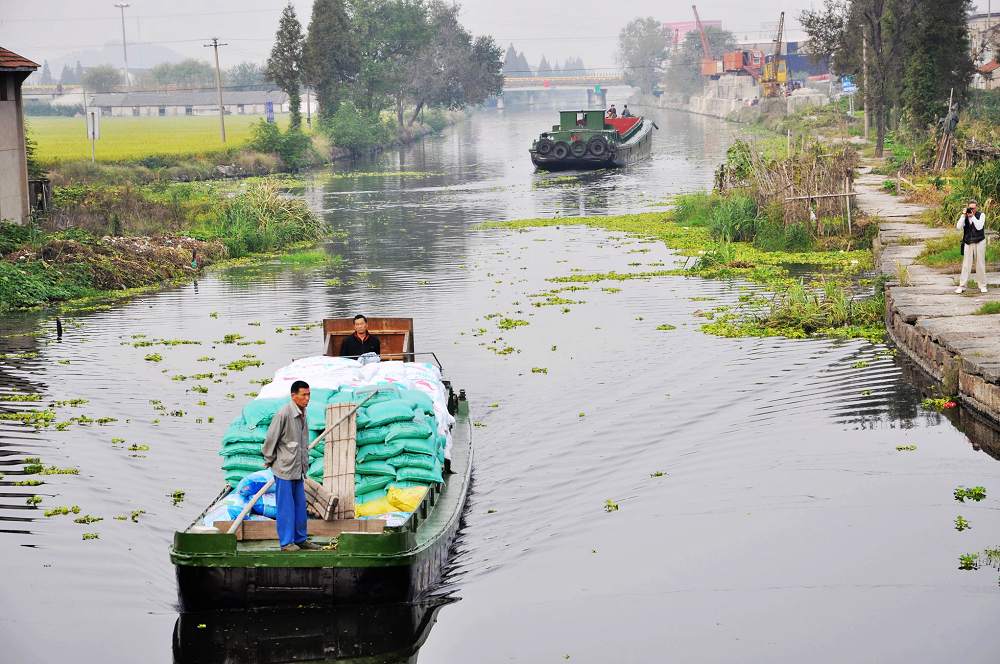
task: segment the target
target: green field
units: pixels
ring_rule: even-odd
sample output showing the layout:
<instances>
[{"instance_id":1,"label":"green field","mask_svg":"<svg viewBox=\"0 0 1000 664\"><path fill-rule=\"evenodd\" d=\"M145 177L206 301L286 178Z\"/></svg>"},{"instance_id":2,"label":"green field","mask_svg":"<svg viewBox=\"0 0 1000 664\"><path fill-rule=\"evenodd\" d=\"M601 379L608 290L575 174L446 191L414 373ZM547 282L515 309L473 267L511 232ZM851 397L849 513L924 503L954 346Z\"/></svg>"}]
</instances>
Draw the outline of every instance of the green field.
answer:
<instances>
[{"instance_id":1,"label":"green field","mask_svg":"<svg viewBox=\"0 0 1000 664\"><path fill-rule=\"evenodd\" d=\"M162 155L182 156L206 154L239 147L249 138L251 126L262 118L261 116L232 115L225 118L227 138L226 145L221 142L218 116L128 117L121 118L104 116L101 121L101 138L96 141L95 153L97 161L127 161ZM47 117L26 117L31 138L37 143L37 157L45 164L86 159L90 159L90 145L86 135L85 118ZM288 115L280 115L276 119L283 128L288 122Z\"/></svg>"}]
</instances>

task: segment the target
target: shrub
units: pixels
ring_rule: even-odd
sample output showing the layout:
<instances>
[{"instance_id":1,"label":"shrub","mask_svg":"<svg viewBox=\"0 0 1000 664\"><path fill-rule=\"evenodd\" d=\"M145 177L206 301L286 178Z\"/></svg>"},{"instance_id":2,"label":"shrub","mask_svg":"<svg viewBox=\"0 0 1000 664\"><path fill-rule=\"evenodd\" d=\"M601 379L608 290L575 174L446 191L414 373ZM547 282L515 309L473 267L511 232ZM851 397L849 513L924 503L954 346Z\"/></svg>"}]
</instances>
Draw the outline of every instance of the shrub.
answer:
<instances>
[{"instance_id":1,"label":"shrub","mask_svg":"<svg viewBox=\"0 0 1000 664\"><path fill-rule=\"evenodd\" d=\"M261 120L251 127L251 137L245 146L258 152L278 155L287 167L292 170L298 170L313 163L317 160L310 138L299 129L290 129L283 134L275 123L270 123L265 120Z\"/></svg>"},{"instance_id":2,"label":"shrub","mask_svg":"<svg viewBox=\"0 0 1000 664\"><path fill-rule=\"evenodd\" d=\"M322 224L302 200L286 198L280 195L274 182L264 181L249 186L245 192L226 202L223 207L215 230L219 238L226 246L231 257L240 257L249 253L273 250L298 242L320 239L322 232Z\"/></svg>"},{"instance_id":3,"label":"shrub","mask_svg":"<svg viewBox=\"0 0 1000 664\"><path fill-rule=\"evenodd\" d=\"M327 134L334 146L345 148L355 155L359 155L370 151L378 146L389 142L392 135L390 127L378 116L362 112L350 101L341 104L338 109L329 120L325 120L321 125L321 129Z\"/></svg>"},{"instance_id":4,"label":"shrub","mask_svg":"<svg viewBox=\"0 0 1000 664\"><path fill-rule=\"evenodd\" d=\"M425 113L423 121L432 131L436 133L441 131L447 127L448 123L448 119L444 112L440 109L435 108Z\"/></svg>"},{"instance_id":5,"label":"shrub","mask_svg":"<svg viewBox=\"0 0 1000 664\"><path fill-rule=\"evenodd\" d=\"M750 241L754 239L758 217L757 205L752 198L743 194L731 194L726 196L711 210L710 219L710 227L713 235L717 240L726 241Z\"/></svg>"}]
</instances>

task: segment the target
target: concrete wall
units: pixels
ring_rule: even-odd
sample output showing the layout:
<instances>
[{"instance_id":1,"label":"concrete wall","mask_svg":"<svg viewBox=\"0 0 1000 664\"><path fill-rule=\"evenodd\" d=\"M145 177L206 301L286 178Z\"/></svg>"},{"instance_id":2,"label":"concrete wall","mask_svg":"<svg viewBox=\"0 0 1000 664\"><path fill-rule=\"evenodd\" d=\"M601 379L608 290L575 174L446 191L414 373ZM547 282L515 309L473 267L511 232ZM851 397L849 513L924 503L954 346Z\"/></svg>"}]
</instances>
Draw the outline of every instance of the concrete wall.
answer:
<instances>
[{"instance_id":1,"label":"concrete wall","mask_svg":"<svg viewBox=\"0 0 1000 664\"><path fill-rule=\"evenodd\" d=\"M0 73L0 141L0 219L12 221L16 223L26 223L30 214L27 183L27 176L23 121L20 95L21 75L12 73Z\"/></svg>"}]
</instances>

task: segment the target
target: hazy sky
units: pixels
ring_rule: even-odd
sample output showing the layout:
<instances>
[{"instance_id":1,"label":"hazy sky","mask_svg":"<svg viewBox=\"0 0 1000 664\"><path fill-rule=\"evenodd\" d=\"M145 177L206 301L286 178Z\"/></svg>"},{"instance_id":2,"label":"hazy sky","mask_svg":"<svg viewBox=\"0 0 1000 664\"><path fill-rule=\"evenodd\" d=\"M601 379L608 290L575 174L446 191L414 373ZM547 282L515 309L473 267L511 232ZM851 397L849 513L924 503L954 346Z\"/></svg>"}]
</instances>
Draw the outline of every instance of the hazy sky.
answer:
<instances>
[{"instance_id":1,"label":"hazy sky","mask_svg":"<svg viewBox=\"0 0 1000 664\"><path fill-rule=\"evenodd\" d=\"M462 3L464 24L475 34L491 33L505 49L511 41L535 66L543 53L549 60L580 56L589 67L614 66L617 34L630 18L649 15L664 21L692 20L689 3L658 0L633 0L627 3L591 0L467 0ZM219 52L224 67L245 60L261 62L267 57L284 0L133 0L125 11L127 39L138 56L141 47L153 54L166 47L186 57L209 59L211 53L201 45L213 35L230 44ZM112 43L118 47L104 52L120 54L121 32L120 15L112 0L0 0L0 45L39 62L47 58L54 64L69 55L81 51L98 51ZM716 0L698 0L699 12L703 20L717 19L739 39L769 39L781 10L786 11L786 23L793 39L801 36L795 18L801 10L821 1L759 0L753 3ZM304 25L308 22L312 0L296 0L294 4Z\"/></svg>"}]
</instances>

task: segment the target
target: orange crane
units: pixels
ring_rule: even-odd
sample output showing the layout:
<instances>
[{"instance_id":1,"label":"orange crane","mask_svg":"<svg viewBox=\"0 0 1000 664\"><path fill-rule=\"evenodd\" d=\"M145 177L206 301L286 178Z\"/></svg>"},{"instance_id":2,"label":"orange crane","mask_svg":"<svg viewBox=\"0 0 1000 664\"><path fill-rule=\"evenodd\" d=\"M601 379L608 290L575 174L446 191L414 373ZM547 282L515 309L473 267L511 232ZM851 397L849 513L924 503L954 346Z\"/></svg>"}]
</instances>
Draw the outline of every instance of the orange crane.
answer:
<instances>
[{"instance_id":1,"label":"orange crane","mask_svg":"<svg viewBox=\"0 0 1000 664\"><path fill-rule=\"evenodd\" d=\"M722 65L721 61L717 60L712 56L709 42L705 31L697 11L696 5L692 5L692 7L703 50L703 58L701 62L701 74L704 76L715 76L722 73Z\"/></svg>"}]
</instances>

